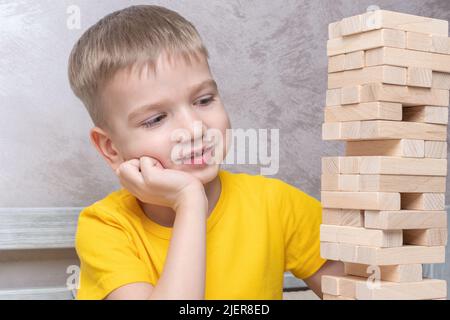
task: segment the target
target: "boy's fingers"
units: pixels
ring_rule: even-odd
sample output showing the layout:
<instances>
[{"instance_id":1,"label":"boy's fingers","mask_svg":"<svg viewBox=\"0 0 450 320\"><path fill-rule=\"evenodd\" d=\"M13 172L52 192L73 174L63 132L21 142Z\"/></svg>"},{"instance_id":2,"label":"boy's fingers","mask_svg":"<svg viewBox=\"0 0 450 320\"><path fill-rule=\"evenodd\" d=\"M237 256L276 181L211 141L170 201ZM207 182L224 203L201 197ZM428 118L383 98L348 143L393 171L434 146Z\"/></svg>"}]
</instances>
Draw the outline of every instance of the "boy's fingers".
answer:
<instances>
[{"instance_id":1,"label":"boy's fingers","mask_svg":"<svg viewBox=\"0 0 450 320\"><path fill-rule=\"evenodd\" d=\"M151 179L155 177L154 171L153 171L159 162L155 159L150 157L145 156L140 158L140 165L143 178L146 183L150 183L154 179Z\"/></svg>"},{"instance_id":2,"label":"boy's fingers","mask_svg":"<svg viewBox=\"0 0 450 320\"><path fill-rule=\"evenodd\" d=\"M160 168L164 168L161 163L157 159L150 157L146 156L144 156L140 158L140 161L145 160L143 161L148 161L145 163L149 163L151 166L155 166Z\"/></svg>"},{"instance_id":3,"label":"boy's fingers","mask_svg":"<svg viewBox=\"0 0 450 320\"><path fill-rule=\"evenodd\" d=\"M128 180L128 182L134 185L138 186L142 186L144 183L143 177L139 171L139 167L137 167L133 164L128 161L123 163L119 166L120 171L120 175L124 180Z\"/></svg>"},{"instance_id":4,"label":"boy's fingers","mask_svg":"<svg viewBox=\"0 0 450 320\"><path fill-rule=\"evenodd\" d=\"M128 161L128 163L134 166L139 169L140 167L140 163L139 159L132 159Z\"/></svg>"},{"instance_id":5,"label":"boy's fingers","mask_svg":"<svg viewBox=\"0 0 450 320\"><path fill-rule=\"evenodd\" d=\"M120 164L118 168L115 169L116 176L117 175L119 175L122 169L121 169L125 163L126 163L135 167L139 170L140 168L140 163L138 159L130 159L132 160L125 161Z\"/></svg>"}]
</instances>

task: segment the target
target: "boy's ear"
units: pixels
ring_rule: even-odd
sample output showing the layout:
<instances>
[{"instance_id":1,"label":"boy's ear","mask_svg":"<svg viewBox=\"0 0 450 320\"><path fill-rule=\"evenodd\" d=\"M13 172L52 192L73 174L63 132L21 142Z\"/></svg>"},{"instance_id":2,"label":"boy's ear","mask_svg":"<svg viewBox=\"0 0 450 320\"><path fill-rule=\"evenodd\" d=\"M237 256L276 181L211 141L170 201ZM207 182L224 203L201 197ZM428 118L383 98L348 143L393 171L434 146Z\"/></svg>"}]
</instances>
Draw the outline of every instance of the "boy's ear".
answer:
<instances>
[{"instance_id":1,"label":"boy's ear","mask_svg":"<svg viewBox=\"0 0 450 320\"><path fill-rule=\"evenodd\" d=\"M98 151L107 162L111 166L113 170L117 169L123 161L121 156L115 147L108 135L105 131L98 127L95 127L90 130L90 138L91 142Z\"/></svg>"}]
</instances>

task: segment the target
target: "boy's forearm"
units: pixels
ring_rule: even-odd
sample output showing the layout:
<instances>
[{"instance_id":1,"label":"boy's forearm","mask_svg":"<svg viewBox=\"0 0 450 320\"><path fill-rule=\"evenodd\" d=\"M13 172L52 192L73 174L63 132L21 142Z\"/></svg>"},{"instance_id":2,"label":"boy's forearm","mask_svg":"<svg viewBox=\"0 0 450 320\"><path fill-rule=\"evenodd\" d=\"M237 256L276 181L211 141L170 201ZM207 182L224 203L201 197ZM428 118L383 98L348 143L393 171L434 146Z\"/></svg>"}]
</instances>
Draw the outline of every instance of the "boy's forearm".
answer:
<instances>
[{"instance_id":1,"label":"boy's forearm","mask_svg":"<svg viewBox=\"0 0 450 320\"><path fill-rule=\"evenodd\" d=\"M153 300L170 299L188 299L197 300L204 299L206 263L206 232L207 210L208 207L206 197L201 193L192 194L176 209L176 215L171 238L163 271L157 284L154 288L149 298Z\"/></svg>"},{"instance_id":2,"label":"boy's forearm","mask_svg":"<svg viewBox=\"0 0 450 320\"><path fill-rule=\"evenodd\" d=\"M340 276L345 276L344 267L344 263L341 261L334 261L328 260L314 275L306 279L303 279L310 289L321 299L323 299L323 294L321 288L321 278L323 275Z\"/></svg>"}]
</instances>

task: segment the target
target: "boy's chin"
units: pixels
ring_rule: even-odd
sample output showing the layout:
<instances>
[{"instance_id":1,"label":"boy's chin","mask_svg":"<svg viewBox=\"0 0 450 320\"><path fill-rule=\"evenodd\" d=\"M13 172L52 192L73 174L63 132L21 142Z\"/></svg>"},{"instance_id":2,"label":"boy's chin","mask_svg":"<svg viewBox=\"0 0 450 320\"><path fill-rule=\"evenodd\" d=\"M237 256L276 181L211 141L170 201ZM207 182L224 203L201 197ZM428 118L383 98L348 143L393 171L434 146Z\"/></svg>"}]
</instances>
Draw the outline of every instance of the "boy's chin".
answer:
<instances>
[{"instance_id":1,"label":"boy's chin","mask_svg":"<svg viewBox=\"0 0 450 320\"><path fill-rule=\"evenodd\" d=\"M214 164L199 168L193 168L195 167L191 168L193 169L183 170L191 174L201 181L204 185L214 180L217 176L220 168L220 164Z\"/></svg>"}]
</instances>

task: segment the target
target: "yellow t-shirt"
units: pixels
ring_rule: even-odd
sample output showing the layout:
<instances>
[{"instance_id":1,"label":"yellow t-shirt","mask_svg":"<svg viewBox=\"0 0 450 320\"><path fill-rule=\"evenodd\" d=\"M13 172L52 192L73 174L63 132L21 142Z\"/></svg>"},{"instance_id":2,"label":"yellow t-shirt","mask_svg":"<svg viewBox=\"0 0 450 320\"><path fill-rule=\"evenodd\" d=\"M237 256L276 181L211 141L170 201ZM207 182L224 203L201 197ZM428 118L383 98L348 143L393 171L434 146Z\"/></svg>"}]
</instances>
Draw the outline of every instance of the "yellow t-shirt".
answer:
<instances>
[{"instance_id":1,"label":"yellow t-shirt","mask_svg":"<svg viewBox=\"0 0 450 320\"><path fill-rule=\"evenodd\" d=\"M321 222L321 206L319 201L296 188L276 178L220 170L219 175L222 188L219 200L207 220L206 253L207 258L205 299L282 299L283 279L283 271L290 271L301 280L314 274L326 262L320 256L319 226ZM173 228L161 226L146 216L134 196L126 190L122 188L83 210L80 214L76 236L76 250L81 262L79 289L77 293L77 299L103 299L113 290L128 283L139 282L147 282L155 286L162 272Z\"/></svg>"}]
</instances>

